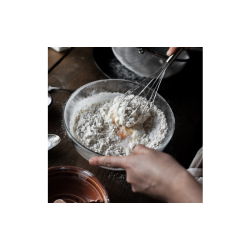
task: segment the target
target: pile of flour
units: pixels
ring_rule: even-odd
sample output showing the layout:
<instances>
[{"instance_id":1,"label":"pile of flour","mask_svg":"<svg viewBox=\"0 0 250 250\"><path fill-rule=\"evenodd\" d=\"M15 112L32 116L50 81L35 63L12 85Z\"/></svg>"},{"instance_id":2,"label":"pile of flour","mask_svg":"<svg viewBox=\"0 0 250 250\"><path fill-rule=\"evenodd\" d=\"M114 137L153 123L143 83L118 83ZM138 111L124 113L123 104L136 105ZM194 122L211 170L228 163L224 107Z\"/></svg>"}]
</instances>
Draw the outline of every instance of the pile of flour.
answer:
<instances>
[{"instance_id":1,"label":"pile of flour","mask_svg":"<svg viewBox=\"0 0 250 250\"><path fill-rule=\"evenodd\" d=\"M124 98L124 99L119 97L119 96L114 99L113 103L108 115L112 118L114 119L114 121L117 125L129 127L133 127L136 125L141 125L151 116L151 112L150 112L152 104L148 102L146 98L141 97L133 95L129 95Z\"/></svg>"},{"instance_id":2,"label":"pile of flour","mask_svg":"<svg viewBox=\"0 0 250 250\"><path fill-rule=\"evenodd\" d=\"M104 155L112 155L121 156L130 155L136 145L141 144L154 149L158 149L164 140L168 129L166 118L163 112L154 105L152 105L145 99L141 97L131 95L124 99L120 104L120 108L117 110L121 95L111 99L94 103L89 106L84 106L76 113L73 128L73 133L76 139L83 145L91 150ZM132 100L126 109L123 108L128 104L128 100ZM141 104L137 110L136 108L140 102ZM95 96L91 96L92 100ZM142 119L138 120L139 116Z\"/></svg>"}]
</instances>

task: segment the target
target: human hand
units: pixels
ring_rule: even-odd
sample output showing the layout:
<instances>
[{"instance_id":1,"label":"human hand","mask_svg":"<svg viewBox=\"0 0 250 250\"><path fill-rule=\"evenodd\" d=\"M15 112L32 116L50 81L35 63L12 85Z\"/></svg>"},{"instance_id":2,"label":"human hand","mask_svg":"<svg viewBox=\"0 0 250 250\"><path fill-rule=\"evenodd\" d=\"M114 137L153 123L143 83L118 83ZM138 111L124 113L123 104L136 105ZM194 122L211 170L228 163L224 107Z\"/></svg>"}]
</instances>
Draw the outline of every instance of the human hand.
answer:
<instances>
[{"instance_id":1,"label":"human hand","mask_svg":"<svg viewBox=\"0 0 250 250\"><path fill-rule=\"evenodd\" d=\"M141 145L137 145L130 156L123 157L115 156L92 157L88 163L95 166L106 166L114 168L121 167L125 169L127 174L127 182L131 183L133 192L139 192L164 201L179 202L202 202L202 194L201 187L181 165L171 156L153 149L151 149ZM191 189L192 197L186 193L190 187Z\"/></svg>"},{"instance_id":2,"label":"human hand","mask_svg":"<svg viewBox=\"0 0 250 250\"><path fill-rule=\"evenodd\" d=\"M170 47L166 54L169 56L170 56L176 52L179 48L180 47ZM187 49L186 50L190 48L191 47L186 47L183 49Z\"/></svg>"}]
</instances>

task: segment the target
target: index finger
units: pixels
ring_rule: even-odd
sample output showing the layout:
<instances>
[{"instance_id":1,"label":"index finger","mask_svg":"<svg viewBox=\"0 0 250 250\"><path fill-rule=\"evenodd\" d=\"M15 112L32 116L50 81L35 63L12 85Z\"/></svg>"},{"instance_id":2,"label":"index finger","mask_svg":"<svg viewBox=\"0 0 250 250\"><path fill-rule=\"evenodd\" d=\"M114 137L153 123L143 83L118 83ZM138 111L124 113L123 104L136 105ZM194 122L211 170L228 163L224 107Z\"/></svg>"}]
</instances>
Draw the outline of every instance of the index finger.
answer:
<instances>
[{"instance_id":1,"label":"index finger","mask_svg":"<svg viewBox=\"0 0 250 250\"><path fill-rule=\"evenodd\" d=\"M126 157L116 156L103 156L101 157L94 157L89 160L90 165L95 166L105 166L115 168L121 168L126 169Z\"/></svg>"}]
</instances>

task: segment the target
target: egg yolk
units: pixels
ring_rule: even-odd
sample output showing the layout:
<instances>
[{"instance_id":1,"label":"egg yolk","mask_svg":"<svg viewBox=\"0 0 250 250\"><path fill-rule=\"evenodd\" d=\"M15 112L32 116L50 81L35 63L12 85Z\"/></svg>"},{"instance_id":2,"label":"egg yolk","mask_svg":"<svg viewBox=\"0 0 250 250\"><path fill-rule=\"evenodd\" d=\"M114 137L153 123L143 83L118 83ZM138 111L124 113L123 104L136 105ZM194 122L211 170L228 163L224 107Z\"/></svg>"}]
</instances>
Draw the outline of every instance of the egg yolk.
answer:
<instances>
[{"instance_id":1,"label":"egg yolk","mask_svg":"<svg viewBox=\"0 0 250 250\"><path fill-rule=\"evenodd\" d=\"M125 126L121 126L119 130L118 135L122 137L121 138L124 140L126 139L128 134L132 135L133 134L133 130ZM113 114L112 113L111 118L114 125L115 123L115 119Z\"/></svg>"},{"instance_id":2,"label":"egg yolk","mask_svg":"<svg viewBox=\"0 0 250 250\"><path fill-rule=\"evenodd\" d=\"M132 135L133 133L132 129L128 128L129 127L122 126L119 131L118 134L120 135L123 140L125 140L128 134Z\"/></svg>"}]
</instances>

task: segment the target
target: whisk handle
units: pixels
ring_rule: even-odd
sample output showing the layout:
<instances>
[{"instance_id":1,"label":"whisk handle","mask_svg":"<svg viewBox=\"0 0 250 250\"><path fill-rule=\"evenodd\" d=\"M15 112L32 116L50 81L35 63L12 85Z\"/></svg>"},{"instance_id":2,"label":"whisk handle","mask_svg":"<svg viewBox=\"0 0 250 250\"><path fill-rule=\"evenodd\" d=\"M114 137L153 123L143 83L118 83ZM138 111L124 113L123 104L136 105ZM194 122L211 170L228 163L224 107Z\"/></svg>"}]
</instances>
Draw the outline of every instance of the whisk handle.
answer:
<instances>
[{"instance_id":1,"label":"whisk handle","mask_svg":"<svg viewBox=\"0 0 250 250\"><path fill-rule=\"evenodd\" d=\"M180 54L183 50L185 48L181 47L180 47L177 52L171 55L167 60L167 61L169 64L170 66Z\"/></svg>"}]
</instances>

